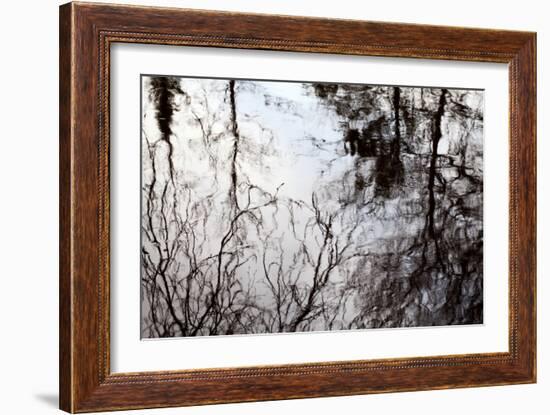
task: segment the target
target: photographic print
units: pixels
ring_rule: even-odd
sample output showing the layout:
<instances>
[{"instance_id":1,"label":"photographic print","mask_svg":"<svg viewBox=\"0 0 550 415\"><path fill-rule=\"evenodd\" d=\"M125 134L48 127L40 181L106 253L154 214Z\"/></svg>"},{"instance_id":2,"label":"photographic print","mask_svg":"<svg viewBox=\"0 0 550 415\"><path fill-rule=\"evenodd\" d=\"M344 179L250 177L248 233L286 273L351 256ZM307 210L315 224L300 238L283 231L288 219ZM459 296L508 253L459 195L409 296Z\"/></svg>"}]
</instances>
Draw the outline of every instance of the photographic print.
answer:
<instances>
[{"instance_id":1,"label":"photographic print","mask_svg":"<svg viewBox=\"0 0 550 415\"><path fill-rule=\"evenodd\" d=\"M477 324L483 323L483 90L412 86L201 78L181 76L141 75L141 337L148 338L278 333Z\"/></svg>"}]
</instances>

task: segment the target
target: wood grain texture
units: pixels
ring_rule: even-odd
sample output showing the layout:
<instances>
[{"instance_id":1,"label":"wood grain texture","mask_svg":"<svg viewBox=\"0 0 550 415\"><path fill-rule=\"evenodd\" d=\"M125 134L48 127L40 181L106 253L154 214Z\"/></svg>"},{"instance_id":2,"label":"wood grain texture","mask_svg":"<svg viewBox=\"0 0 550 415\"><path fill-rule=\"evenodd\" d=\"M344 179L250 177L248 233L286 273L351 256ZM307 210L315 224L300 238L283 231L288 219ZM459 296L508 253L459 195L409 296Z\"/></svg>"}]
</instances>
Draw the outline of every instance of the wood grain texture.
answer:
<instances>
[{"instance_id":1,"label":"wood grain texture","mask_svg":"<svg viewBox=\"0 0 550 415\"><path fill-rule=\"evenodd\" d=\"M60 351L59 368L60 378L59 397L60 407L68 410L72 410L72 385L73 381L72 374L72 323L71 318L72 312L71 295L73 291L71 287L71 257L72 249L70 232L71 224L71 151L72 131L71 120L73 119L71 105L73 100L71 83L72 75L71 69L72 41L72 22L70 8L60 8L60 16L59 20L60 26L59 76L61 81L59 85L59 97L60 107L59 120L60 140L59 169L60 173L59 180L60 197L59 202L59 233L60 249L59 268L60 272L59 293L59 343Z\"/></svg>"},{"instance_id":2,"label":"wood grain texture","mask_svg":"<svg viewBox=\"0 0 550 415\"><path fill-rule=\"evenodd\" d=\"M280 16L259 15L81 3L69 3L60 8L60 408L69 412L80 412L326 396L534 382L536 377L535 271L536 249L536 37L534 33ZM509 63L510 76L510 352L501 353L325 363L312 363L278 366L119 374L110 372L109 337L109 75L110 45L115 42L163 44L439 59Z\"/></svg>"}]
</instances>

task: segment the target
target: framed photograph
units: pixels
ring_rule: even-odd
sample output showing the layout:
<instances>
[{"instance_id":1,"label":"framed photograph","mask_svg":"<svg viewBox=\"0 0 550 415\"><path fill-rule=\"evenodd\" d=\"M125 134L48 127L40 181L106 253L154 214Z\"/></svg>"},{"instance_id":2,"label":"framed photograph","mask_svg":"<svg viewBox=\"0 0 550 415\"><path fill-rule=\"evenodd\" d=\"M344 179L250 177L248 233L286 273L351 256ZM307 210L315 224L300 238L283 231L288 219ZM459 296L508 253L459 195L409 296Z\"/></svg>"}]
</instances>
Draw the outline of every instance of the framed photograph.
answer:
<instances>
[{"instance_id":1,"label":"framed photograph","mask_svg":"<svg viewBox=\"0 0 550 415\"><path fill-rule=\"evenodd\" d=\"M536 34L524 32L69 2L60 8L60 407L68 413L528 383L536 382Z\"/></svg>"}]
</instances>

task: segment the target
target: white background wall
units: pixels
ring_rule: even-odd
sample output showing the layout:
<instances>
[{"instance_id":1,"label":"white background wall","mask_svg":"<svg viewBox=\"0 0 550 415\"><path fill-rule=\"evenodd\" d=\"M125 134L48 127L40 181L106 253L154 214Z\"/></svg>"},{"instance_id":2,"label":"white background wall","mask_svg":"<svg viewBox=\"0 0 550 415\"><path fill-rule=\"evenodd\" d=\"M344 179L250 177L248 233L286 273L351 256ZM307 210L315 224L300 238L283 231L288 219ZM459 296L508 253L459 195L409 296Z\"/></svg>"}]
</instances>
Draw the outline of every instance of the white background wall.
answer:
<instances>
[{"instance_id":1,"label":"white background wall","mask_svg":"<svg viewBox=\"0 0 550 415\"><path fill-rule=\"evenodd\" d=\"M2 50L0 101L0 178L0 258L3 265L0 269L0 331L2 335L0 346L0 412L10 414L39 414L56 413L57 403L58 216L58 0L27 0L3 3L0 23ZM538 31L538 167L539 199L538 214L539 384L529 385L333 398L228 405L135 412L166 414L208 414L353 413L462 414L467 413L546 414L550 406L550 346L547 327L550 320L550 301L543 301L550 289L545 276L550 270L548 255L550 244L548 211L550 206L546 183L550 180L550 163L543 158L550 155L550 145L546 139L550 123L542 116L548 112L549 84L544 82L544 68L549 62L550 13L546 10L546 2L533 0L488 2L465 0L458 2L394 0L390 2L272 0L252 1L240 0L146 1L132 0L134 4L161 5L240 11L481 27Z\"/></svg>"}]
</instances>

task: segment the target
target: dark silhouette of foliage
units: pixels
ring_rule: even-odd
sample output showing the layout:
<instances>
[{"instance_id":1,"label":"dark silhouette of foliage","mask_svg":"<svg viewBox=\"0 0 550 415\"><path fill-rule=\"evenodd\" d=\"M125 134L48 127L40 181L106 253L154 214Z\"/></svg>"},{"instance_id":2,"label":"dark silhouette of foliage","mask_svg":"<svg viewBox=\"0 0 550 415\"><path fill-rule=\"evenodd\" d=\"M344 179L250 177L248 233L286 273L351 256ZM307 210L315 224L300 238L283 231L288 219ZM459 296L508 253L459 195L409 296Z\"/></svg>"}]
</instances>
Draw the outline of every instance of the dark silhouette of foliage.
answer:
<instances>
[{"instance_id":1,"label":"dark silhouette of foliage","mask_svg":"<svg viewBox=\"0 0 550 415\"><path fill-rule=\"evenodd\" d=\"M483 314L482 139L483 120L481 91L321 83L301 84L303 94L317 103L319 112L336 126L329 138L313 132L301 138L281 124L268 126L263 111L283 119L307 121L308 115L296 98L272 94L267 83L253 81L193 80L163 76L146 78L144 119L153 115L155 122L143 124L142 251L142 336L163 337L284 332L481 323ZM288 157L300 161L313 179L312 188L304 187L298 193L285 190L291 185L278 177L289 166ZM297 173L293 186L298 186L303 178Z\"/></svg>"}]
</instances>

